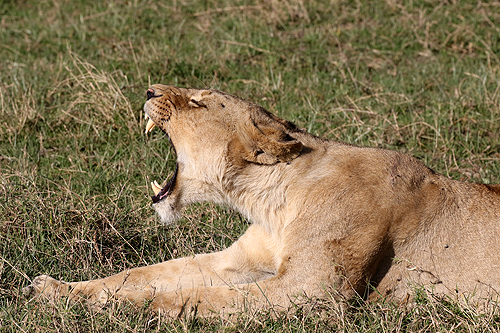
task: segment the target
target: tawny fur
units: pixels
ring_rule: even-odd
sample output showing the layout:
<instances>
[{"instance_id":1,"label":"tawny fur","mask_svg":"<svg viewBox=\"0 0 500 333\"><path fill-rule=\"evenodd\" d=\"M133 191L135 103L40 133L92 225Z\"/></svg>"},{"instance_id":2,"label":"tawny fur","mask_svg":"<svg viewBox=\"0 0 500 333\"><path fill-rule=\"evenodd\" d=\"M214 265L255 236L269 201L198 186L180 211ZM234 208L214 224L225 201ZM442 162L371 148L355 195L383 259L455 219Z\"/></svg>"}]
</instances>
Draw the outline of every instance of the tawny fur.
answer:
<instances>
[{"instance_id":1,"label":"tawny fur","mask_svg":"<svg viewBox=\"0 0 500 333\"><path fill-rule=\"evenodd\" d=\"M257 309L268 308L285 309L301 295L323 297L332 292L346 299L359 295L373 299L386 296L399 300L405 299L417 285L434 294L468 299L478 302L497 297L500 289L500 244L497 240L500 230L500 186L467 183L451 180L433 171L414 158L394 151L359 147L321 139L297 129L293 124L275 117L259 106L215 90L186 89L154 84L149 90L144 110L159 128L168 134L176 151L179 170L174 188L168 196L153 206L163 221L168 224L178 218L183 207L195 202L209 201L230 206L248 217L252 224L241 238L224 251L173 260L146 267L134 268L106 278L81 282L65 283L44 275L36 278L26 292L51 298L67 295L71 298L86 296L93 302L104 303L111 299L127 299L140 305L151 299L151 309L175 316L193 308L203 315L238 311L249 305Z\"/></svg>"}]
</instances>

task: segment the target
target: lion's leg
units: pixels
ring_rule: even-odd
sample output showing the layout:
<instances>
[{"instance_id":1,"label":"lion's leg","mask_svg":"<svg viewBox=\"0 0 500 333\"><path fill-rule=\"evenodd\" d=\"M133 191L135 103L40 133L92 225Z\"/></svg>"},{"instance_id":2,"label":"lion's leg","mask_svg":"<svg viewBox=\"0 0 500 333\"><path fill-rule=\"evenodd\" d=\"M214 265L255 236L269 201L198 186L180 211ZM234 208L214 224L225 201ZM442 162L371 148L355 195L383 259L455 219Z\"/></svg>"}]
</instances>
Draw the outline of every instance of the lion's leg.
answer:
<instances>
[{"instance_id":1,"label":"lion's leg","mask_svg":"<svg viewBox=\"0 0 500 333\"><path fill-rule=\"evenodd\" d=\"M310 297L322 297L329 296L332 291L337 290L341 293L351 293L345 282L346 277L342 275L343 271L334 261L330 252L324 251L323 244L308 242L294 242L295 239L288 239L288 244L281 249L281 259L277 273L272 277L263 280L246 283L212 286L203 286L181 289L174 291L166 291L148 295L142 294L128 294L126 298L140 305L145 300L150 298L152 302L148 304L151 310L163 313L175 317L195 309L197 313L205 316L214 313L231 313L245 310L261 310L271 309L278 312L288 309L291 303L300 303Z\"/></svg>"},{"instance_id":2,"label":"lion's leg","mask_svg":"<svg viewBox=\"0 0 500 333\"><path fill-rule=\"evenodd\" d=\"M158 312L175 318L185 313L191 313L195 311L198 315L207 316L213 314L228 314L243 311L248 311L272 309L277 312L287 310L292 302L303 301L300 296L325 296L325 291L332 282L325 280L325 276L321 274L315 268L313 274L307 274L306 270L293 268L282 271L276 276L264 280L241 284L216 285L212 286L202 285L178 289L173 291L159 291L122 288L113 294L115 299L130 301L140 307L147 306L151 311ZM311 265L300 264L304 267L311 268Z\"/></svg>"},{"instance_id":3,"label":"lion's leg","mask_svg":"<svg viewBox=\"0 0 500 333\"><path fill-rule=\"evenodd\" d=\"M149 307L152 311L161 313L173 317L178 317L185 313L190 313L194 311L198 314L203 316L207 316L211 314L228 314L243 311L250 311L272 309L278 312L285 310L289 307L291 298L283 289L284 285L283 281L279 279L271 279L252 283L229 286L216 286L207 288L178 290L177 292L163 292L153 296ZM137 298L132 301L139 303L142 301ZM301 291L296 290L298 294Z\"/></svg>"},{"instance_id":4,"label":"lion's leg","mask_svg":"<svg viewBox=\"0 0 500 333\"><path fill-rule=\"evenodd\" d=\"M151 301L148 305L152 311L163 313L175 317L193 311L203 316L214 314L228 314L242 311L269 310L280 312L288 310L292 303L300 305L311 297L323 297L329 295L333 288L340 286L344 278L329 272L330 267L326 258L319 252L314 261L310 261L310 256L291 252L280 267L279 272L276 276L260 281L241 284L183 289L175 291L168 291L150 295ZM143 300L147 299L148 295L128 295L128 299L138 304L142 304Z\"/></svg>"},{"instance_id":5,"label":"lion's leg","mask_svg":"<svg viewBox=\"0 0 500 333\"><path fill-rule=\"evenodd\" d=\"M161 292L204 286L245 283L264 279L274 275L277 269L274 247L276 243L262 228L252 225L242 237L230 247L223 251L215 253L198 255L194 257L181 258L153 265L130 269L108 277L95 280L67 283L56 280L46 275L35 278L31 286L25 288L25 292L36 295L42 294L52 299L67 295L73 298L80 296L90 296L93 300L101 303L106 302L108 298L117 296L122 297L127 294L134 295L153 294Z\"/></svg>"}]
</instances>

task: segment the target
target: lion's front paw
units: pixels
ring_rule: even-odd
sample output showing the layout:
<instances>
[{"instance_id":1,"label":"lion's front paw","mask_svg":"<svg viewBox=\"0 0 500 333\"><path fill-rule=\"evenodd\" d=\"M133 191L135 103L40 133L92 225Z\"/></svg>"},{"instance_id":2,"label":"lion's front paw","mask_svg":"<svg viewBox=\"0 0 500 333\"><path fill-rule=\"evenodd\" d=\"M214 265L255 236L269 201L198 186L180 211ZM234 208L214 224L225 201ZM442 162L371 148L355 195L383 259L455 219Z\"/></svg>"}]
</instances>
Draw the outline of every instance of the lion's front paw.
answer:
<instances>
[{"instance_id":1,"label":"lion's front paw","mask_svg":"<svg viewBox=\"0 0 500 333\"><path fill-rule=\"evenodd\" d=\"M59 281L47 275L41 275L32 280L32 284L22 289L22 293L26 298L39 296L42 295L46 297L50 300L54 300L60 296L67 293L68 287L66 283Z\"/></svg>"}]
</instances>

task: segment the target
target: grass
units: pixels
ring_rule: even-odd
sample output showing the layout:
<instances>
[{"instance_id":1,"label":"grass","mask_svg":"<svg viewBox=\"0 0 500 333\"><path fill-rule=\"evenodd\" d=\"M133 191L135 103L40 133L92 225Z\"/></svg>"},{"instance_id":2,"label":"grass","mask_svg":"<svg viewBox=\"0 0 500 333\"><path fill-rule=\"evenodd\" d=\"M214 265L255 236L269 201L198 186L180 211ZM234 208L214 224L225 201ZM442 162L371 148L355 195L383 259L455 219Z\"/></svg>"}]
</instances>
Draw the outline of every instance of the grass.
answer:
<instances>
[{"instance_id":1,"label":"grass","mask_svg":"<svg viewBox=\"0 0 500 333\"><path fill-rule=\"evenodd\" d=\"M150 206L148 178L162 180L173 170L174 158L159 130L145 137L142 106L149 83L163 83L220 89L261 104L275 114L292 121L316 135L360 145L393 149L414 155L442 174L465 181L500 183L500 2L395 0L374 2L275 0L135 1L4 0L0 8L0 231L0 332L42 332L257 331L262 332L329 331L398 332L499 331L500 325L499 309L493 308L483 312L456 303L423 298L411 307L354 302L341 312L326 300L309 301L314 307L299 307L289 315L271 319L268 314L243 313L233 324L217 318L173 321L121 305L95 312L80 304L45 304L21 298L20 291L35 276L45 273L64 280L95 279L127 268L228 247L244 230L247 223L241 216L222 207L207 205L192 206L178 224L169 228L159 224Z\"/></svg>"}]
</instances>

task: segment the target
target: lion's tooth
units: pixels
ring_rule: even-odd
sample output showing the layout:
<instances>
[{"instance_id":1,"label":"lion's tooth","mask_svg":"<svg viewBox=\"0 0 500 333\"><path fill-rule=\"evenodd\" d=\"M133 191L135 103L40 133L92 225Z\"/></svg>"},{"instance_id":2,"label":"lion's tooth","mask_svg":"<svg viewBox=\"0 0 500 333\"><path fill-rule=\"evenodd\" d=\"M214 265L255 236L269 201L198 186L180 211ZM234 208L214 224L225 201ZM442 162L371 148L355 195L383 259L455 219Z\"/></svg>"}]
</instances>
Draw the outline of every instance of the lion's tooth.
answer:
<instances>
[{"instance_id":1,"label":"lion's tooth","mask_svg":"<svg viewBox=\"0 0 500 333\"><path fill-rule=\"evenodd\" d=\"M161 190L161 188L156 181L152 182L151 181L151 186L155 194L155 195L159 195L158 194Z\"/></svg>"},{"instance_id":2,"label":"lion's tooth","mask_svg":"<svg viewBox=\"0 0 500 333\"><path fill-rule=\"evenodd\" d=\"M143 116L145 116L145 120L148 120L149 118L150 117L146 114Z\"/></svg>"},{"instance_id":3,"label":"lion's tooth","mask_svg":"<svg viewBox=\"0 0 500 333\"><path fill-rule=\"evenodd\" d=\"M147 134L148 133L156 126L154 122L150 119L149 119L147 124L146 127L145 133Z\"/></svg>"}]
</instances>

